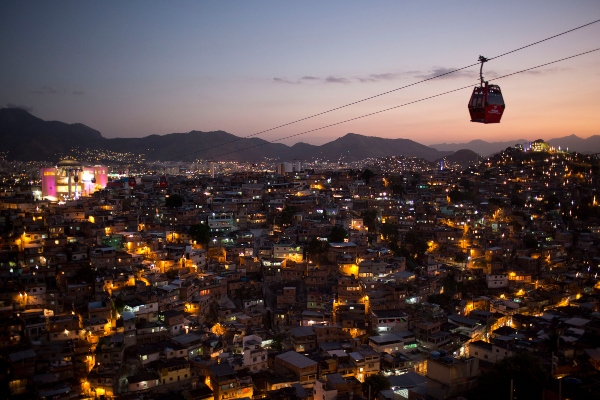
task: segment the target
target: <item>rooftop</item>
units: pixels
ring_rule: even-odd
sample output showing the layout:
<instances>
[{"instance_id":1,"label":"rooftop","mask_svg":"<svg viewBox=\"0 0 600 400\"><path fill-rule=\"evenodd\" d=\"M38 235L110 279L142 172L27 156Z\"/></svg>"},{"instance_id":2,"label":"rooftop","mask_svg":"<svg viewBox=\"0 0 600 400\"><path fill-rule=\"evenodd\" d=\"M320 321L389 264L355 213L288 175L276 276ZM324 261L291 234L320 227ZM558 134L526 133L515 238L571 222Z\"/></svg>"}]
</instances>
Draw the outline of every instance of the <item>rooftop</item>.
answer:
<instances>
[{"instance_id":1,"label":"rooftop","mask_svg":"<svg viewBox=\"0 0 600 400\"><path fill-rule=\"evenodd\" d=\"M276 356L276 359L280 359L298 368L305 368L317 365L317 362L305 356L294 351L290 351Z\"/></svg>"}]
</instances>

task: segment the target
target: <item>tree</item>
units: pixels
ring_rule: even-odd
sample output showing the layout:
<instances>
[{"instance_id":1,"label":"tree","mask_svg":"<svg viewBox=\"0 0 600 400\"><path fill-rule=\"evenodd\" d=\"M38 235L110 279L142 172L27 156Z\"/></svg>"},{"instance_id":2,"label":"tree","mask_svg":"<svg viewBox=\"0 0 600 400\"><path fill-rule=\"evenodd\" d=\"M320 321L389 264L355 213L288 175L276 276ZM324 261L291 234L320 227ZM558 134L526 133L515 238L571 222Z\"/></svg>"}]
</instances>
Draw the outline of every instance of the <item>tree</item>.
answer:
<instances>
[{"instance_id":1,"label":"tree","mask_svg":"<svg viewBox=\"0 0 600 400\"><path fill-rule=\"evenodd\" d=\"M380 232L384 240L390 243L396 243L398 239L398 226L395 224L389 223L385 223L381 225Z\"/></svg>"},{"instance_id":2,"label":"tree","mask_svg":"<svg viewBox=\"0 0 600 400\"><path fill-rule=\"evenodd\" d=\"M326 253L329 246L327 242L322 241L314 238L309 243L306 248L307 260L316 262L320 260L325 253Z\"/></svg>"},{"instance_id":3,"label":"tree","mask_svg":"<svg viewBox=\"0 0 600 400\"><path fill-rule=\"evenodd\" d=\"M165 275L166 275L169 280L173 280L177 278L179 276L177 268L172 268L168 270Z\"/></svg>"},{"instance_id":4,"label":"tree","mask_svg":"<svg viewBox=\"0 0 600 400\"><path fill-rule=\"evenodd\" d=\"M282 210L281 215L281 223L283 226L287 226L292 225L292 224L294 220L294 215L299 212L298 208L294 206L287 206Z\"/></svg>"},{"instance_id":5,"label":"tree","mask_svg":"<svg viewBox=\"0 0 600 400\"><path fill-rule=\"evenodd\" d=\"M535 236L530 234L528 234L523 240L523 244L528 248L537 248L538 246L538 242Z\"/></svg>"},{"instance_id":6,"label":"tree","mask_svg":"<svg viewBox=\"0 0 600 400\"><path fill-rule=\"evenodd\" d=\"M445 308L449 306L452 299L452 297L445 293L443 294L435 294L428 296L427 301L429 303L437 304L438 305Z\"/></svg>"},{"instance_id":7,"label":"tree","mask_svg":"<svg viewBox=\"0 0 600 400\"><path fill-rule=\"evenodd\" d=\"M235 290L235 298L239 300L242 306L245 299L252 299L256 294L254 288L251 286L247 287L243 287Z\"/></svg>"},{"instance_id":8,"label":"tree","mask_svg":"<svg viewBox=\"0 0 600 400\"><path fill-rule=\"evenodd\" d=\"M364 345L368 344L369 340L370 337L375 336L380 336L379 332L377 330L369 329L365 334L360 336L359 339L360 339L360 343Z\"/></svg>"},{"instance_id":9,"label":"tree","mask_svg":"<svg viewBox=\"0 0 600 400\"><path fill-rule=\"evenodd\" d=\"M363 222L364 226L368 228L369 232L375 232L376 229L377 211L373 209L368 209L370 210L366 210L361 213L361 217L363 218Z\"/></svg>"},{"instance_id":10,"label":"tree","mask_svg":"<svg viewBox=\"0 0 600 400\"><path fill-rule=\"evenodd\" d=\"M371 397L376 399L376 395L382 390L390 389L391 385L387 377L377 374L370 375L363 381L362 387L363 395L367 396L369 392L369 387L371 391Z\"/></svg>"},{"instance_id":11,"label":"tree","mask_svg":"<svg viewBox=\"0 0 600 400\"><path fill-rule=\"evenodd\" d=\"M459 291L458 283L454 280L454 275L452 274L453 275L448 275L442 279L442 285L444 293L449 295L450 297Z\"/></svg>"},{"instance_id":12,"label":"tree","mask_svg":"<svg viewBox=\"0 0 600 400\"><path fill-rule=\"evenodd\" d=\"M488 199L488 202L490 205L497 206L493 209L495 210L504 206L505 204L503 200L499 198L493 197Z\"/></svg>"},{"instance_id":13,"label":"tree","mask_svg":"<svg viewBox=\"0 0 600 400\"><path fill-rule=\"evenodd\" d=\"M122 313L126 304L124 300L121 298L119 297L115 299L113 303L113 307L117 312Z\"/></svg>"},{"instance_id":14,"label":"tree","mask_svg":"<svg viewBox=\"0 0 600 400\"><path fill-rule=\"evenodd\" d=\"M268 226L272 226L275 222L275 213L273 212L268 212L266 218L266 225Z\"/></svg>"},{"instance_id":15,"label":"tree","mask_svg":"<svg viewBox=\"0 0 600 400\"><path fill-rule=\"evenodd\" d=\"M189 232L190 235L195 242L204 245L208 248L208 244L210 241L211 236L210 233L210 227L206 224L195 224L190 227Z\"/></svg>"},{"instance_id":16,"label":"tree","mask_svg":"<svg viewBox=\"0 0 600 400\"><path fill-rule=\"evenodd\" d=\"M374 173L373 171L369 169L365 169L361 174L361 178L364 180L367 185L369 184L371 179L374 175Z\"/></svg>"},{"instance_id":17,"label":"tree","mask_svg":"<svg viewBox=\"0 0 600 400\"><path fill-rule=\"evenodd\" d=\"M450 198L450 202L453 203L457 203L462 201L465 197L463 193L457 188L454 188L449 192L448 197Z\"/></svg>"},{"instance_id":18,"label":"tree","mask_svg":"<svg viewBox=\"0 0 600 400\"><path fill-rule=\"evenodd\" d=\"M280 333L273 335L271 347L279 353L283 351L283 337Z\"/></svg>"},{"instance_id":19,"label":"tree","mask_svg":"<svg viewBox=\"0 0 600 400\"><path fill-rule=\"evenodd\" d=\"M8 357L0 359L0 376L3 376L3 379L0 380L0 398L7 398L5 399L11 398L11 391L9 383L14 376L12 370L13 370L12 365Z\"/></svg>"},{"instance_id":20,"label":"tree","mask_svg":"<svg viewBox=\"0 0 600 400\"><path fill-rule=\"evenodd\" d=\"M513 231L516 233L520 232L523 228L523 227L518 221L514 220L510 220L509 223L509 225L513 227Z\"/></svg>"},{"instance_id":21,"label":"tree","mask_svg":"<svg viewBox=\"0 0 600 400\"><path fill-rule=\"evenodd\" d=\"M221 336L225 334L227 330L224 326L219 323L213 325L210 331L216 335Z\"/></svg>"},{"instance_id":22,"label":"tree","mask_svg":"<svg viewBox=\"0 0 600 400\"><path fill-rule=\"evenodd\" d=\"M472 260L471 264L473 268L483 268L486 266L486 262L484 258L476 258Z\"/></svg>"},{"instance_id":23,"label":"tree","mask_svg":"<svg viewBox=\"0 0 600 400\"><path fill-rule=\"evenodd\" d=\"M97 273L92 267L91 264L87 263L79 268L76 272L75 275L76 278L89 284L93 284L95 281Z\"/></svg>"},{"instance_id":24,"label":"tree","mask_svg":"<svg viewBox=\"0 0 600 400\"><path fill-rule=\"evenodd\" d=\"M391 189L394 195L396 195L400 196L406 193L406 190L403 184L399 183L396 183L391 186Z\"/></svg>"},{"instance_id":25,"label":"tree","mask_svg":"<svg viewBox=\"0 0 600 400\"><path fill-rule=\"evenodd\" d=\"M413 173L412 176L410 183L410 184L414 189L420 182L420 174L416 173Z\"/></svg>"},{"instance_id":26,"label":"tree","mask_svg":"<svg viewBox=\"0 0 600 400\"><path fill-rule=\"evenodd\" d=\"M330 234L328 238L329 242L335 243L339 243L344 242L344 240L348 238L348 234L346 230L342 227L335 225L337 226L333 226Z\"/></svg>"},{"instance_id":27,"label":"tree","mask_svg":"<svg viewBox=\"0 0 600 400\"><path fill-rule=\"evenodd\" d=\"M424 255L428 248L428 244L417 232L413 231L408 231L405 236L405 245L406 247L410 246L410 250L409 253L412 258L418 261L423 261Z\"/></svg>"},{"instance_id":28,"label":"tree","mask_svg":"<svg viewBox=\"0 0 600 400\"><path fill-rule=\"evenodd\" d=\"M215 301L213 300L209 305L209 309L207 314L206 315L206 321L209 323L216 323L218 320L218 316L219 304Z\"/></svg>"},{"instance_id":29,"label":"tree","mask_svg":"<svg viewBox=\"0 0 600 400\"><path fill-rule=\"evenodd\" d=\"M459 184L460 186L465 188L466 189L470 189L473 187L473 183L468 179L464 177L463 177L459 179Z\"/></svg>"},{"instance_id":30,"label":"tree","mask_svg":"<svg viewBox=\"0 0 600 400\"><path fill-rule=\"evenodd\" d=\"M184 200L182 196L177 194L171 194L166 197L165 202L165 207L172 208L177 208L182 206Z\"/></svg>"},{"instance_id":31,"label":"tree","mask_svg":"<svg viewBox=\"0 0 600 400\"><path fill-rule=\"evenodd\" d=\"M517 195L512 195L511 198L511 205L514 207L524 207L526 202L526 200L523 196ZM520 185L515 185L515 192L518 193L520 192Z\"/></svg>"},{"instance_id":32,"label":"tree","mask_svg":"<svg viewBox=\"0 0 600 400\"><path fill-rule=\"evenodd\" d=\"M549 380L549 376L543 367L539 358L527 352L523 352L496 362L490 370L479 377L475 399L498 400L510 398L510 388L512 379L514 392L512 397L520 399L542 399L544 385Z\"/></svg>"}]
</instances>

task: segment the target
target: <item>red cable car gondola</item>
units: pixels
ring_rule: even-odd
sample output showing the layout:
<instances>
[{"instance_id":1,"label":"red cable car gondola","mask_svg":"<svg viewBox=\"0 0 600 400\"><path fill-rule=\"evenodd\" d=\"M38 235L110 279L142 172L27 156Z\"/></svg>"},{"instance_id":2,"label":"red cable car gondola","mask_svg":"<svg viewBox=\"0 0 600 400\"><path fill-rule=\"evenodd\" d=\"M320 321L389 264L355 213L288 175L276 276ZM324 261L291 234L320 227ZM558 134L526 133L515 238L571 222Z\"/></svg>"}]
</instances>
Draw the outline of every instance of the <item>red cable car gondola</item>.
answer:
<instances>
[{"instance_id":1,"label":"red cable car gondola","mask_svg":"<svg viewBox=\"0 0 600 400\"><path fill-rule=\"evenodd\" d=\"M480 75L480 86L474 88L474 89L469 102L468 107L471 118L471 122L478 122L486 124L491 123L499 123L505 108L505 105L499 85L491 85L486 81L484 82L482 74L483 63L489 60L480 55L479 60L481 62Z\"/></svg>"}]
</instances>

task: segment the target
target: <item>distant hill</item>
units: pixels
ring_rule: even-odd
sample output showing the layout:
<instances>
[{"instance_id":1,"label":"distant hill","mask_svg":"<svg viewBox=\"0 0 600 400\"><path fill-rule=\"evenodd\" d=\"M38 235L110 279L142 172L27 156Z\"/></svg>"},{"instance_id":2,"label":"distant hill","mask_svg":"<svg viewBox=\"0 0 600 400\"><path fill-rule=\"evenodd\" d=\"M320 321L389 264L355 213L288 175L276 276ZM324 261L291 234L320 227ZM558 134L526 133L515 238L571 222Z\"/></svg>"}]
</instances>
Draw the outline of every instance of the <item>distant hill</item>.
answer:
<instances>
[{"instance_id":1,"label":"distant hill","mask_svg":"<svg viewBox=\"0 0 600 400\"><path fill-rule=\"evenodd\" d=\"M499 152L509 147L513 147L517 144L527 145L531 142L540 138L536 138L532 140L521 139L501 142L488 142L481 140L475 140L465 143L448 143L436 144L429 146L440 151L450 151L455 152L462 149L469 149L485 157ZM600 135L595 135L585 139L581 138L575 135L567 136L548 140L548 143L555 147L559 147L586 154L595 153L600 153Z\"/></svg>"},{"instance_id":2,"label":"distant hill","mask_svg":"<svg viewBox=\"0 0 600 400\"><path fill-rule=\"evenodd\" d=\"M461 149L452 154L451 154L443 158L450 164L457 164L461 166L459 167L466 168L470 166L478 164L482 160L482 156L471 150L467 149Z\"/></svg>"},{"instance_id":3,"label":"distant hill","mask_svg":"<svg viewBox=\"0 0 600 400\"><path fill-rule=\"evenodd\" d=\"M595 153L600 152L600 135L595 135L590 137L586 139L581 138L575 135L571 135L560 138L551 139L547 142L553 146L558 148L560 146L561 149L567 149L567 147L569 151L575 151L586 154Z\"/></svg>"},{"instance_id":4,"label":"distant hill","mask_svg":"<svg viewBox=\"0 0 600 400\"><path fill-rule=\"evenodd\" d=\"M21 109L5 109L0 109L0 151L8 151L9 159L24 160L51 160L54 154L62 151L67 146L71 146L75 143L81 147L101 147L106 141L99 132L81 124L68 124L56 121L44 121Z\"/></svg>"},{"instance_id":5,"label":"distant hill","mask_svg":"<svg viewBox=\"0 0 600 400\"><path fill-rule=\"evenodd\" d=\"M28 161L57 161L60 154L68 153L72 148L91 148L138 154L145 154L146 160L166 160L189 161L197 159L209 159L247 161L259 161L265 157L278 158L283 161L292 159L309 160L319 158L333 161L340 160L345 162L356 161L371 157L379 157L395 155L412 156L432 161L453 153L448 151L440 151L407 139L387 139L350 133L333 141L320 146L301 143L290 146L278 143L271 143L259 138L241 138L223 131L207 132L193 131L186 133L174 133L162 135L152 135L141 138L122 138L106 139L97 131L82 124L69 124L53 121L43 121L22 109L0 109L0 151L8 152L8 159Z\"/></svg>"},{"instance_id":6,"label":"distant hill","mask_svg":"<svg viewBox=\"0 0 600 400\"><path fill-rule=\"evenodd\" d=\"M451 152L441 152L437 150L408 139L391 139L368 136L353 133L349 133L344 136L327 143L320 146L314 146L305 144L292 146L290 153L295 158L304 159L317 157L332 160L342 159L345 161L358 161L367 158L374 158L394 155L413 156L425 159L429 161L433 161L445 155L451 154Z\"/></svg>"},{"instance_id":7,"label":"distant hill","mask_svg":"<svg viewBox=\"0 0 600 400\"><path fill-rule=\"evenodd\" d=\"M262 139L256 138L244 139L223 131L204 132L198 131L192 131L188 133L174 133L163 135L153 135L141 138L126 138L106 139L110 142L105 148L114 151L124 151L136 154L145 154L147 160L165 160L192 161L196 159L235 160L240 161L257 161L266 157L274 157L278 154L285 154L289 147L283 144L275 143L270 143Z\"/></svg>"},{"instance_id":8,"label":"distant hill","mask_svg":"<svg viewBox=\"0 0 600 400\"><path fill-rule=\"evenodd\" d=\"M529 141L522 139L500 142L487 142L479 139L464 143L446 143L430 145L431 147L440 151L445 151L456 152L465 149L471 150L480 155L486 157L504 150L508 147L513 147L517 144L528 144Z\"/></svg>"}]
</instances>

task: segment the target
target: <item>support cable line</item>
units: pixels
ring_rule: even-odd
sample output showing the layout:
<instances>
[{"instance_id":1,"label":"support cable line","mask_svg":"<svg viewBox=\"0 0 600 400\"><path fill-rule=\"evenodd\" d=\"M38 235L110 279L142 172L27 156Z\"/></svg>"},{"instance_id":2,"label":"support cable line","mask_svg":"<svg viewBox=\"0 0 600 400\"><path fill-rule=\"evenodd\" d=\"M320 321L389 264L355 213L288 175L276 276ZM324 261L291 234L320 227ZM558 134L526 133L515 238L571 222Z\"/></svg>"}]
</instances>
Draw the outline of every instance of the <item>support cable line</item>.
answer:
<instances>
[{"instance_id":1,"label":"support cable line","mask_svg":"<svg viewBox=\"0 0 600 400\"><path fill-rule=\"evenodd\" d=\"M588 23L580 26L549 37L530 44L513 50L507 52L494 57L487 58L488 61L516 52L521 50L541 43L558 37L577 30L591 25L600 22L600 19Z\"/></svg>"},{"instance_id":2,"label":"support cable line","mask_svg":"<svg viewBox=\"0 0 600 400\"><path fill-rule=\"evenodd\" d=\"M179 157L183 157L197 153L202 151L206 151L245 139L254 137L264 133L270 132L277 129L285 127L333 112L345 108L370 100L395 92L423 83L452 74L481 64L478 62L415 82L356 101L305 117L283 124L226 142L184 154ZM600 22L600 19L594 21L532 43L487 59L488 61L496 59L550 40L594 24Z\"/></svg>"},{"instance_id":3,"label":"support cable line","mask_svg":"<svg viewBox=\"0 0 600 400\"><path fill-rule=\"evenodd\" d=\"M470 85L451 90L419 99L399 105L366 114L327 125L287 136L271 141L266 141L263 143L237 150L235 150L210 157L213 159L257 147L278 142L284 140L336 126L349 122L365 118L410 105L462 90L474 87L471 83ZM494 78L496 80L508 77L560 62L581 56L598 51L600 51L600 47L595 49L580 53L570 56L511 73Z\"/></svg>"}]
</instances>

